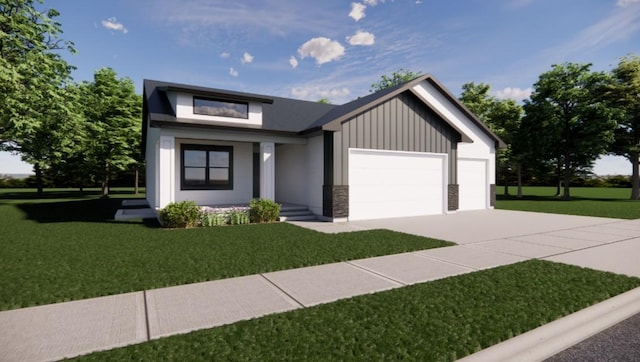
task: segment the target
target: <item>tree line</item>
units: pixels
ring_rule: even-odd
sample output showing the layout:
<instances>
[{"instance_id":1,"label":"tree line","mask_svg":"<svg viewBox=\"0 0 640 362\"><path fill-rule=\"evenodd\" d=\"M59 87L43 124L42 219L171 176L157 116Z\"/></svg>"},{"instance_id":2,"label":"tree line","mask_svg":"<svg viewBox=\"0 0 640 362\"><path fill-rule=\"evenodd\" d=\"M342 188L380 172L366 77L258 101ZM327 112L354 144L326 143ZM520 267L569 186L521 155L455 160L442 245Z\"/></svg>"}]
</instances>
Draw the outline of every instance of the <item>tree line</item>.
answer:
<instances>
[{"instance_id":1,"label":"tree line","mask_svg":"<svg viewBox=\"0 0 640 362\"><path fill-rule=\"evenodd\" d=\"M38 192L42 193L45 177L52 179L64 179L67 184L78 186L100 184L103 196L108 194L110 180L114 174L140 165L140 142L141 96L136 94L133 82L126 78L118 78L114 69L104 68L96 71L92 81L77 83L72 80L71 73L75 68L63 59L61 52L76 53L74 44L61 38L62 31L60 23L55 20L60 14L54 9L40 11L35 8L33 0L0 0L0 108L0 150L19 153L23 160L33 165Z\"/></svg>"},{"instance_id":2,"label":"tree line","mask_svg":"<svg viewBox=\"0 0 640 362\"><path fill-rule=\"evenodd\" d=\"M640 144L640 56L631 55L621 58L618 65L609 72L591 71L591 64L569 63L553 65L550 70L541 74L534 85L531 96L520 105L516 101L499 99L490 95L490 86L486 84L466 83L459 99L509 145L506 149L499 149L497 159L498 174L502 176L506 194L508 194L509 179L517 179L518 196L522 196L521 192L522 178L528 175L529 179L552 177L557 185L557 195L566 199L570 198L570 186L574 176L589 174L597 158L605 154L624 156L632 163L631 199L637 200L640 196L639 158Z\"/></svg>"}]
</instances>

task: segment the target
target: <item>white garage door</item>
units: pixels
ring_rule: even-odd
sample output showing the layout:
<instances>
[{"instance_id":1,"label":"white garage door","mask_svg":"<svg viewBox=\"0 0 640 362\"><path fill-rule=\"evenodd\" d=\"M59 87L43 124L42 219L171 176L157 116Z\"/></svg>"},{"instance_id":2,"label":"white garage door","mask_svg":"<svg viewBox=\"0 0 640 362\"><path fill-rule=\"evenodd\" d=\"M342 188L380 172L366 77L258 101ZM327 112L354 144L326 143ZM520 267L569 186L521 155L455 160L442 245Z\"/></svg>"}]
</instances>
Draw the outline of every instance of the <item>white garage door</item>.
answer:
<instances>
[{"instance_id":1,"label":"white garage door","mask_svg":"<svg viewBox=\"0 0 640 362\"><path fill-rule=\"evenodd\" d=\"M371 150L349 149L349 220L356 220L437 214L443 214L446 210L446 154L385 151Z\"/></svg>"},{"instance_id":2,"label":"white garage door","mask_svg":"<svg viewBox=\"0 0 640 362\"><path fill-rule=\"evenodd\" d=\"M487 170L488 160L476 159L458 159L458 166L459 202L459 210L474 210L487 208L487 189L488 185Z\"/></svg>"}]
</instances>

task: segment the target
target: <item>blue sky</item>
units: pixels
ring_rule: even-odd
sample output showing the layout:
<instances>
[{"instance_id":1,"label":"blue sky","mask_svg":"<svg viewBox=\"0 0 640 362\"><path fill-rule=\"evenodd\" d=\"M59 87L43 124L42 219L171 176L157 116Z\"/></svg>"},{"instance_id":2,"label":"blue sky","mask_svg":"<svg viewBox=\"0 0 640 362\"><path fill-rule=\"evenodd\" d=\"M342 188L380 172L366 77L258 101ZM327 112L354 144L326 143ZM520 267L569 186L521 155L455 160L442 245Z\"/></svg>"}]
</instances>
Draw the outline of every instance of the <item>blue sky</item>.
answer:
<instances>
[{"instance_id":1,"label":"blue sky","mask_svg":"<svg viewBox=\"0 0 640 362\"><path fill-rule=\"evenodd\" d=\"M121 0L99 1L73 0L45 0L44 7L60 10L64 39L73 41L78 51L75 55L64 54L66 60L77 67L73 74L75 81L91 80L94 71L102 67L112 67L120 76L132 78L140 93L143 78L154 79L309 100L328 98L334 103L343 103L367 94L372 83L400 68L431 73L455 94L459 94L462 84L469 82L489 83L495 96L520 100L528 97L533 83L553 64L565 62L593 63L593 70L610 70L623 55L640 53L640 0L407 0L311 1L269 0L261 1L169 0ZM599 162L595 171L601 174L630 173L630 163L608 157L606 162ZM17 168L16 158L9 158L0 154L0 174L27 170L31 167Z\"/></svg>"}]
</instances>

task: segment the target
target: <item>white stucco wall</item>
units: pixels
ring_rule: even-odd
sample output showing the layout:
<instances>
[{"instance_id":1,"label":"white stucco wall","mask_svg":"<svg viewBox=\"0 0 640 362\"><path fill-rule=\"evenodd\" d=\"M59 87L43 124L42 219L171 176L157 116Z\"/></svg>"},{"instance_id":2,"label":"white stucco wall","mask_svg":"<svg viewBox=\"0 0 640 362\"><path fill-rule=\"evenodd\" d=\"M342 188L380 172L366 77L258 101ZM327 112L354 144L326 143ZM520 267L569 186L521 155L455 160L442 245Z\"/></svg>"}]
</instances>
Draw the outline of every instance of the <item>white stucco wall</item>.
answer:
<instances>
[{"instance_id":1,"label":"white stucco wall","mask_svg":"<svg viewBox=\"0 0 640 362\"><path fill-rule=\"evenodd\" d=\"M188 200L192 200L201 205L234 204L245 204L249 202L252 197L253 191L252 159L253 147L252 143L242 143L219 141L206 140L186 139L176 138L175 157L175 163L176 167L175 178L175 202ZM180 184L181 170L181 144L201 144L227 146L233 146L233 190L181 190Z\"/></svg>"},{"instance_id":2,"label":"white stucco wall","mask_svg":"<svg viewBox=\"0 0 640 362\"><path fill-rule=\"evenodd\" d=\"M301 205L306 205L308 198L308 175L307 154L308 150L306 145L292 145L282 144L277 146L275 154L276 158L275 168L276 172L275 187L275 200L282 203L291 203Z\"/></svg>"},{"instance_id":3,"label":"white stucco wall","mask_svg":"<svg viewBox=\"0 0 640 362\"><path fill-rule=\"evenodd\" d=\"M311 137L308 141L307 150L307 157L308 195L307 204L311 212L317 215L322 215L323 203L324 164L324 139L322 135Z\"/></svg>"},{"instance_id":4,"label":"white stucco wall","mask_svg":"<svg viewBox=\"0 0 640 362\"><path fill-rule=\"evenodd\" d=\"M249 102L248 119L202 115L193 113L193 96L190 94L175 92L168 92L167 95L171 104L174 109L177 118L210 121L223 122L240 125L262 125L262 108L260 103L253 102Z\"/></svg>"}]
</instances>

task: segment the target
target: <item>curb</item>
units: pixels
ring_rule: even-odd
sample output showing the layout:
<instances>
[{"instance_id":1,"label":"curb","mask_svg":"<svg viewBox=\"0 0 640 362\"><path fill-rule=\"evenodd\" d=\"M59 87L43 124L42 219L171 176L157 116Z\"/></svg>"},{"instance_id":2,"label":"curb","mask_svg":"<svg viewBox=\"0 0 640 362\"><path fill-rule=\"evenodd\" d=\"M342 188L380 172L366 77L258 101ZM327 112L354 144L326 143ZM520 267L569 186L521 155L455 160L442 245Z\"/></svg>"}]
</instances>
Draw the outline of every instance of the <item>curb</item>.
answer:
<instances>
[{"instance_id":1,"label":"curb","mask_svg":"<svg viewBox=\"0 0 640 362\"><path fill-rule=\"evenodd\" d=\"M564 317L503 342L458 360L462 362L487 361L542 361L640 312L640 287L639 287Z\"/></svg>"}]
</instances>

